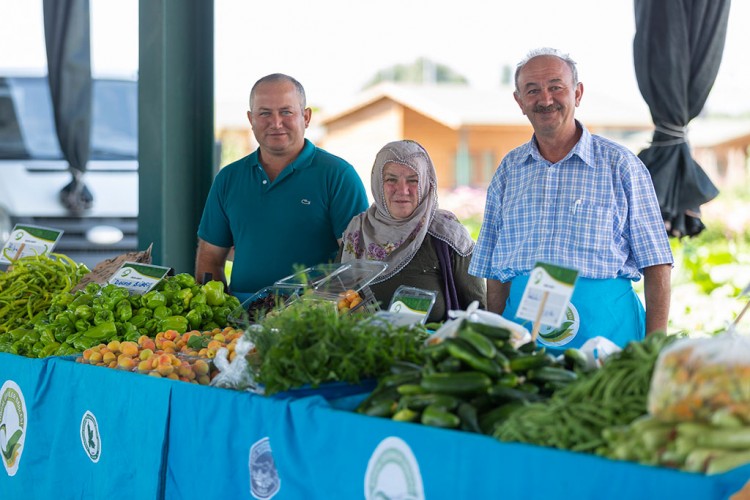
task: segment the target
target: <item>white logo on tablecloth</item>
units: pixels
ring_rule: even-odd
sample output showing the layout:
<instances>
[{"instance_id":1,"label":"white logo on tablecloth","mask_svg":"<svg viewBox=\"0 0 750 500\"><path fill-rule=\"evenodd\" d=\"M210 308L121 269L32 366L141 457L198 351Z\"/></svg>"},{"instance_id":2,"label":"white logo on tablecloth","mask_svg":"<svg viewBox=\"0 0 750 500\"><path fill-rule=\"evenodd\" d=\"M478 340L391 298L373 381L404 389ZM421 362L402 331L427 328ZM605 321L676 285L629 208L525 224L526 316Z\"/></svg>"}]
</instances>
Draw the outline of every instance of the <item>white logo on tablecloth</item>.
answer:
<instances>
[{"instance_id":1,"label":"white logo on tablecloth","mask_svg":"<svg viewBox=\"0 0 750 500\"><path fill-rule=\"evenodd\" d=\"M253 444L250 450L249 463L251 493L253 497L260 500L264 500L272 498L280 489L280 481L273 457L268 436L265 437Z\"/></svg>"},{"instance_id":2,"label":"white logo on tablecloth","mask_svg":"<svg viewBox=\"0 0 750 500\"><path fill-rule=\"evenodd\" d=\"M576 337L580 327L580 316L575 306L570 302L566 309L564 319L562 323L559 327L550 327L542 324L539 331L539 336L538 340L540 344L553 347L559 347L568 344Z\"/></svg>"},{"instance_id":3,"label":"white logo on tablecloth","mask_svg":"<svg viewBox=\"0 0 750 500\"><path fill-rule=\"evenodd\" d=\"M22 454L25 441L27 422L27 412L22 391L15 382L7 380L0 389L0 447L3 463L9 476L14 476L17 471Z\"/></svg>"},{"instance_id":4,"label":"white logo on tablecloth","mask_svg":"<svg viewBox=\"0 0 750 500\"><path fill-rule=\"evenodd\" d=\"M101 438L98 427L98 423L95 417L90 411L86 411L81 421L80 432L81 442L86 453L94 463L98 463L101 453Z\"/></svg>"},{"instance_id":5,"label":"white logo on tablecloth","mask_svg":"<svg viewBox=\"0 0 750 500\"><path fill-rule=\"evenodd\" d=\"M365 500L383 500L388 499L411 500L424 500L424 493L422 479L418 464L409 446L402 439L391 436L380 442L369 460L364 483Z\"/></svg>"}]
</instances>

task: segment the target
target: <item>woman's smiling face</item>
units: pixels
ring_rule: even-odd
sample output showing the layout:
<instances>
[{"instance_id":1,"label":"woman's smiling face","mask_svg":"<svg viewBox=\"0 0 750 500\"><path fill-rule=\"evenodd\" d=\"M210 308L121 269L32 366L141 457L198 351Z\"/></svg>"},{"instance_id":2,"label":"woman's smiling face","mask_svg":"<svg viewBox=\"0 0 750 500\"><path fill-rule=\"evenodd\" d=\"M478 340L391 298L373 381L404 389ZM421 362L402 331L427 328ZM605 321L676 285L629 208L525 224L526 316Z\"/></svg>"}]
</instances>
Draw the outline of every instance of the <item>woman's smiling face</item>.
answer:
<instances>
[{"instance_id":1,"label":"woman's smiling face","mask_svg":"<svg viewBox=\"0 0 750 500\"><path fill-rule=\"evenodd\" d=\"M396 219L403 219L407 218L414 212L418 205L419 197L419 177L416 171L409 167L398 163L390 162L385 164L383 171L383 177L384 195L387 209L392 217Z\"/></svg>"}]
</instances>

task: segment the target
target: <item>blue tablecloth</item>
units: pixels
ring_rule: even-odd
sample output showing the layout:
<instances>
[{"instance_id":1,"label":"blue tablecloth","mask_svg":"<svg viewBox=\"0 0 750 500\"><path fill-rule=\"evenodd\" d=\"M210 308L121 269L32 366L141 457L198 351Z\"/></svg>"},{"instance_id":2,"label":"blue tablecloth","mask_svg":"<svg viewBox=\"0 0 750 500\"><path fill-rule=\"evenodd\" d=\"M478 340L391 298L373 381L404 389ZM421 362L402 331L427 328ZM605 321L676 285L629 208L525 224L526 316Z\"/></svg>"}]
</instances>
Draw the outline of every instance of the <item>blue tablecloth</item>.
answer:
<instances>
[{"instance_id":1,"label":"blue tablecloth","mask_svg":"<svg viewBox=\"0 0 750 500\"><path fill-rule=\"evenodd\" d=\"M272 398L78 364L64 359L35 360L0 354L0 385L17 387L23 394L27 412L25 442L14 475L0 473L1 498L77 498L200 499L224 498L269 499L394 498L433 499L452 498L606 499L728 498L750 480L750 465L714 477L609 460L594 456L514 443L500 443L490 437L354 414L342 405L315 395L302 398ZM4 447L8 440L0 431L0 442Z\"/></svg>"}]
</instances>

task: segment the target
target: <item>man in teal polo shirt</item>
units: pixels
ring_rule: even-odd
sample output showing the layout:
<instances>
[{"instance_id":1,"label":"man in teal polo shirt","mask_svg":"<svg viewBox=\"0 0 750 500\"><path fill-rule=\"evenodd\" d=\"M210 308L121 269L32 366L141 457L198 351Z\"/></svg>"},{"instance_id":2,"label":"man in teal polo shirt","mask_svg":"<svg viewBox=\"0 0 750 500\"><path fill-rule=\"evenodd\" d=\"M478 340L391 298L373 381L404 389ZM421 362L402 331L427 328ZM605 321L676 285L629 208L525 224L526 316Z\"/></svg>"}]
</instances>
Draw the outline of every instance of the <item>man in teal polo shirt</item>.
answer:
<instances>
[{"instance_id":1,"label":"man in teal polo shirt","mask_svg":"<svg viewBox=\"0 0 750 500\"><path fill-rule=\"evenodd\" d=\"M234 252L230 291L242 300L264 287L293 272L295 264L307 266L333 261L337 252L339 239L352 217L368 209L368 201L362 181L352 166L344 160L317 147L303 136L311 117L311 109L307 107L304 89L298 81L288 75L272 74L257 80L250 93L248 118L259 147L255 152L221 169L211 187L198 230L199 241L195 269L196 279L201 283L208 272L214 279L226 282L224 267L233 246Z\"/></svg>"}]
</instances>

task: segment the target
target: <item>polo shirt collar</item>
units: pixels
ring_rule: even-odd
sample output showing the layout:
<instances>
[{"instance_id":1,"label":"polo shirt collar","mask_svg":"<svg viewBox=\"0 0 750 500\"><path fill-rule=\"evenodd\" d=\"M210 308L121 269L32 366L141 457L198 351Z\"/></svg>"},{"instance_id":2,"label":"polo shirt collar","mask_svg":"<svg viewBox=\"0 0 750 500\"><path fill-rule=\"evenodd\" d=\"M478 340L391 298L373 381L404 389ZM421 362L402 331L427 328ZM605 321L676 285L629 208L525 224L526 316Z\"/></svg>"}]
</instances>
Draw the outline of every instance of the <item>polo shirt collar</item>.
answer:
<instances>
[{"instance_id":1,"label":"polo shirt collar","mask_svg":"<svg viewBox=\"0 0 750 500\"><path fill-rule=\"evenodd\" d=\"M313 157L314 157L315 147L313 143L307 139L304 139L304 145L298 156L288 165L284 168L283 172L309 167L312 163ZM260 167L259 156L260 148L257 148L248 158L249 162L252 167Z\"/></svg>"}]
</instances>

